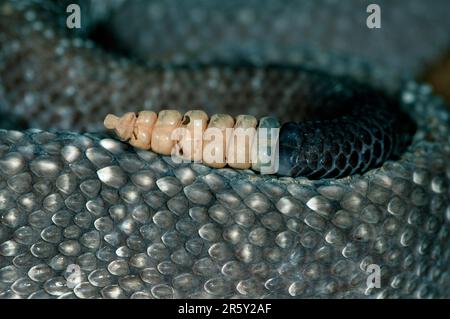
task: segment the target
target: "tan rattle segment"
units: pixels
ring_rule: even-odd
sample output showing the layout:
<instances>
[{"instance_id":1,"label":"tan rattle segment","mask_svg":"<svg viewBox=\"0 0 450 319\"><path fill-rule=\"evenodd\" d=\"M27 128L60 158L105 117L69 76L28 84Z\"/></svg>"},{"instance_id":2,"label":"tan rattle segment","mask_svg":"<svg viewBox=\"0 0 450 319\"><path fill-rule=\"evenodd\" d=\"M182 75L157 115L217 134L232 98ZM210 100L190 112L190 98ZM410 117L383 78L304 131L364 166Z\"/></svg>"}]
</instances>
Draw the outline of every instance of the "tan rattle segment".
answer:
<instances>
[{"instance_id":1,"label":"tan rattle segment","mask_svg":"<svg viewBox=\"0 0 450 319\"><path fill-rule=\"evenodd\" d=\"M274 126L279 126L278 122L269 118L263 118L261 124L257 131L258 120L252 115L238 115L235 121L229 114L215 114L209 119L207 114L200 110L189 110L183 117L177 110L161 110L158 115L152 111L142 111L138 113L129 112L120 117L110 114L105 117L104 124L106 128L113 129L121 140L129 142L132 146L143 149L150 150L163 155L174 155L188 161L201 161L210 167L221 168L227 165L237 169L247 169L252 167L253 161L255 161L254 169L259 170L260 166L258 154L253 150L256 155L252 157L252 147L257 150L253 144L255 135L262 128ZM263 149L262 156L271 151Z\"/></svg>"},{"instance_id":2,"label":"tan rattle segment","mask_svg":"<svg viewBox=\"0 0 450 319\"><path fill-rule=\"evenodd\" d=\"M109 129L114 129L115 133L120 139L124 141L128 141L131 137L133 133L136 119L136 114L133 112L127 112L120 118L114 115L110 114L107 115L104 121L105 127Z\"/></svg>"},{"instance_id":3,"label":"tan rattle segment","mask_svg":"<svg viewBox=\"0 0 450 319\"><path fill-rule=\"evenodd\" d=\"M151 149L151 139L152 135L153 127L157 119L157 114L152 111L140 111L135 123L135 126L129 143L133 146L144 149Z\"/></svg>"},{"instance_id":4,"label":"tan rattle segment","mask_svg":"<svg viewBox=\"0 0 450 319\"><path fill-rule=\"evenodd\" d=\"M165 155L170 155L175 142L172 138L172 133L180 124L182 116L178 111L174 110L163 110L159 112L158 117L154 126L151 139L151 146L153 151L160 154Z\"/></svg>"},{"instance_id":5,"label":"tan rattle segment","mask_svg":"<svg viewBox=\"0 0 450 319\"><path fill-rule=\"evenodd\" d=\"M247 169L251 167L251 149L254 135L256 131L257 121L255 117L250 115L239 115L236 119L236 121L232 135L229 143L227 157L227 162L229 166L238 169Z\"/></svg>"},{"instance_id":6,"label":"tan rattle segment","mask_svg":"<svg viewBox=\"0 0 450 319\"><path fill-rule=\"evenodd\" d=\"M208 123L208 115L204 111L198 110L193 110L188 112L184 115L180 125L181 131L180 130L181 135L177 141L179 155L181 155L183 159L195 161L201 161L203 153L202 154L203 146L203 133L205 130Z\"/></svg>"},{"instance_id":7,"label":"tan rattle segment","mask_svg":"<svg viewBox=\"0 0 450 319\"><path fill-rule=\"evenodd\" d=\"M208 126L203 135L204 140L203 151L203 162L207 164L209 167L220 168L224 167L227 163L226 159L229 139L231 135L234 124L234 119L230 115L224 114L216 114L212 116Z\"/></svg>"}]
</instances>

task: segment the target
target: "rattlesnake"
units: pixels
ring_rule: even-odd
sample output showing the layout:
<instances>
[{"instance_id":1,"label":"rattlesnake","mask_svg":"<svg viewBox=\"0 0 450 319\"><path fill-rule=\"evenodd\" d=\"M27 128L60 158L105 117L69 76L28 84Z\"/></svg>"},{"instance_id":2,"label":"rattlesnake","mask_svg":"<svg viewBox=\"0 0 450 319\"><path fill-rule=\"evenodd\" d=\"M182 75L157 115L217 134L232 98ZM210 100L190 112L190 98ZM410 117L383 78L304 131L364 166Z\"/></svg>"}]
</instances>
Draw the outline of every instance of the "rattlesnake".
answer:
<instances>
[{"instance_id":1,"label":"rattlesnake","mask_svg":"<svg viewBox=\"0 0 450 319\"><path fill-rule=\"evenodd\" d=\"M432 94L428 86L386 79L372 67L355 59L308 52L296 56L303 66L273 66L252 61L244 67L227 61L188 63L182 59L178 63L144 67L137 62L106 53L91 41L66 37L52 14L41 4L28 1L1 5L0 33L1 107L8 124L14 128L0 131L0 297L5 298L91 298L322 297L447 297L449 290L450 237L448 223L450 217L449 176L449 114L443 102ZM387 161L363 174L350 175L340 179L310 179L257 174L249 170L213 169L197 163L174 164L170 158L130 147L100 131L103 118L109 112L119 113L140 108L158 110L169 105L185 111L193 106L216 112L220 110L235 114L244 110L255 115L271 113L284 120L294 115L298 121L304 118L299 102L319 97L324 88L311 80L314 73L325 72L330 79L350 78L364 82L394 97L416 124L416 131L411 143L397 159ZM367 265L381 266L381 288L367 287ZM20 129L21 123L31 128Z\"/></svg>"}]
</instances>

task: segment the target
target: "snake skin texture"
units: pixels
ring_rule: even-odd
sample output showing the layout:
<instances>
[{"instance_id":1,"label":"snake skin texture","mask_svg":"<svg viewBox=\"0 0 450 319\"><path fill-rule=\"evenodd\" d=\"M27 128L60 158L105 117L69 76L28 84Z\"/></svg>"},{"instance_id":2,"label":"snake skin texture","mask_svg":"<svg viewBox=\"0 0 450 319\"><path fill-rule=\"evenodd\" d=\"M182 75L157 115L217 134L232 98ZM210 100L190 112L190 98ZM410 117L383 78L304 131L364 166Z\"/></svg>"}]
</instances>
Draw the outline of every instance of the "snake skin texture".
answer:
<instances>
[{"instance_id":1,"label":"snake skin texture","mask_svg":"<svg viewBox=\"0 0 450 319\"><path fill-rule=\"evenodd\" d=\"M80 0L81 5L91 14L85 19L87 29L90 21L103 20L102 34L110 32L111 38L106 44L113 46L118 42L122 51L146 61L159 61L189 63L196 59L206 62L216 59L231 61L237 56L257 62L302 62L301 52L306 48L366 59L383 70L384 76L405 73L416 77L424 68L442 55L450 46L450 21L448 17L450 6L448 0L434 0L427 2L420 0L375 0L338 1L332 0L287 0L283 1L263 0L229 0L225 3L220 0L190 0L186 1L168 0L136 0L132 1L114 0L105 5L104 1ZM372 3L378 4L381 9L382 28L375 31L364 27L368 14L365 9Z\"/></svg>"},{"instance_id":2,"label":"snake skin texture","mask_svg":"<svg viewBox=\"0 0 450 319\"><path fill-rule=\"evenodd\" d=\"M396 161L384 161L381 167L340 179L309 179L260 175L248 170L214 169L198 164L173 164L170 158L132 148L99 132L103 115L110 112L118 113L141 106L158 110L167 104L190 108L194 103L210 110L261 112L271 111L282 119L300 120L307 115L297 111L299 97L313 97L319 94L300 87L311 80L310 73L290 68L251 69L228 65L180 67L163 66L151 72L130 61L120 60L95 48L92 42L68 39L48 19L41 6L26 2L8 3L0 5L0 55L1 85L0 108L15 128L24 122L30 129L0 130L0 297L5 298L289 298L350 298L354 297L387 298L431 298L448 297L450 292L450 189L450 115L442 100L434 96L429 87L412 82L383 90L393 90L403 110L411 116L417 128L412 142ZM384 86L383 76L364 63L318 54L307 63L334 75L346 75L378 87ZM367 267L370 263L381 266L381 288L367 288ZM73 277L72 265L79 270Z\"/></svg>"},{"instance_id":3,"label":"snake skin texture","mask_svg":"<svg viewBox=\"0 0 450 319\"><path fill-rule=\"evenodd\" d=\"M44 44L38 47L36 43L22 49L19 55L15 54L5 59L5 69L20 69L27 66L27 72L8 72L4 78L6 92L13 92L14 115L19 116L25 112L30 115L31 125L41 127L43 122L52 121L57 129L63 122L65 129L90 130L89 124L101 125L105 112L100 112L105 104L121 108L125 105L142 105L156 109L172 105L188 108L193 105L203 106L212 113L223 110L236 115L250 105L262 115L265 109L282 118L301 110L303 119L316 117L320 114L332 118L344 110L350 113L347 117L334 121L316 121L302 123L294 129L285 125L281 128L280 143L280 174L291 176L303 175L310 178L341 177L355 173L360 173L380 164L390 156L401 154L412 132L405 121L398 125L402 118L394 105L389 105L384 95L353 83L348 79L334 78L298 67L284 67L276 65L261 67L237 65L233 66L210 64L189 67L181 66L169 69L154 68L147 70L138 70L138 66L117 68L112 60L99 54L97 58L105 63L102 69L92 67L90 60L84 59L81 65L68 71L64 68L51 68L46 64L35 65L35 69L29 70L29 58L36 55L50 59L59 58L56 49L48 53L47 47L58 47L54 39L40 37ZM66 88L69 92L55 88L49 97L39 97L42 86L47 86L48 78L61 79L72 73L75 81L74 86ZM80 95L76 83L84 84L87 80L92 84L92 95ZM90 53L82 49L73 51L73 60L66 63L74 66L80 63L79 58ZM51 71L53 75L34 81L27 81L24 77ZM140 83L131 88L127 85L137 73L141 74ZM249 88L236 85L235 73L240 74L242 83L250 83ZM86 106L85 114L79 114L82 110L72 108L74 102ZM8 37L13 39L27 31L16 30ZM294 140L288 137L293 131L304 141ZM38 38L40 30L33 30L29 37ZM92 117L89 121L80 120L87 116ZM5 19L4 25L13 23ZM9 18L16 20L21 18L13 16ZM275 78L279 84L274 87ZM122 112L113 108L112 112ZM112 96L107 92L115 92ZM20 88L15 83L21 83Z\"/></svg>"},{"instance_id":4,"label":"snake skin texture","mask_svg":"<svg viewBox=\"0 0 450 319\"><path fill-rule=\"evenodd\" d=\"M279 153L280 167L278 174L289 176L304 176L311 179L344 177L352 174L365 172L371 168L377 167L386 160L401 155L410 141L415 128L409 118L399 110L395 102L389 99L380 92L374 91L366 87L359 87L356 83L351 84L341 78L331 80L333 85L323 79L315 80L316 75L311 75L307 89L312 94L316 112L320 111L332 118L336 114L331 110L339 110L339 106L346 106L346 115L334 119L296 122L288 122L281 127L279 139ZM334 89L330 95L330 87Z\"/></svg>"}]
</instances>

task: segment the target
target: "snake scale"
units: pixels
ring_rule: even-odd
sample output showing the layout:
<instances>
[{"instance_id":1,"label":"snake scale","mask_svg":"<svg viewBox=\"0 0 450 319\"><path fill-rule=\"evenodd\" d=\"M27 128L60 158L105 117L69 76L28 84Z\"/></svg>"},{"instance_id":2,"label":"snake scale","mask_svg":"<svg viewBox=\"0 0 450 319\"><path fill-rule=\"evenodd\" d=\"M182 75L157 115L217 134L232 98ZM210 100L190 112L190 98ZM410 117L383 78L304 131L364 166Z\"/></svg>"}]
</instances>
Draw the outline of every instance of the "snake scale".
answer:
<instances>
[{"instance_id":1,"label":"snake scale","mask_svg":"<svg viewBox=\"0 0 450 319\"><path fill-rule=\"evenodd\" d=\"M429 87L413 83L383 87L382 76L363 63L317 54L301 65L216 62L178 63L147 66L106 53L92 42L69 37L42 1L5 2L0 7L0 109L3 121L15 129L0 130L0 297L5 298L167 298L250 297L257 298L446 297L450 289L450 236L449 232L450 206L449 182L450 166L449 114L444 103L432 94ZM350 139L343 128L350 127L350 135L378 116L379 134L367 130L380 144L380 155L374 156L370 171L365 157L359 157L358 162L368 167L353 172L345 167L336 175L311 170L311 179L260 175L249 170L213 169L194 163L174 164L170 158L130 147L99 131L106 113L141 108L156 110L174 105L182 111L196 105L211 113L221 110L235 115L244 110L255 115L271 113L283 120L301 121L318 115L331 128L330 143L341 145ZM381 266L381 288L367 288L367 266L373 264ZM345 124L332 122L337 106L359 105ZM396 104L416 123L414 136L407 118L391 108ZM312 134L309 147L317 149L319 140ZM298 138L299 124L288 128ZM377 113L363 107L375 102ZM362 80L375 88L358 84ZM375 142L368 148L375 154ZM364 94L353 94L361 88Z\"/></svg>"}]
</instances>

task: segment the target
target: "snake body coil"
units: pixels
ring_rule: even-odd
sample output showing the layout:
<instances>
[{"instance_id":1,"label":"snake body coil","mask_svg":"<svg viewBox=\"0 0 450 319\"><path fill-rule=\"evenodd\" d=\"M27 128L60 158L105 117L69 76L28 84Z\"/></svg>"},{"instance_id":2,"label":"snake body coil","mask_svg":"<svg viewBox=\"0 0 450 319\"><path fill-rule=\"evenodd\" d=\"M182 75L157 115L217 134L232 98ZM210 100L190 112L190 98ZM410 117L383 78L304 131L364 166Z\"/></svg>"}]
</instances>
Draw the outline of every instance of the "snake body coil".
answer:
<instances>
[{"instance_id":1,"label":"snake body coil","mask_svg":"<svg viewBox=\"0 0 450 319\"><path fill-rule=\"evenodd\" d=\"M0 298L294 298L414 297L421 298L448 297L450 290L450 198L449 194L450 158L450 116L443 102L431 94L429 87L413 83L386 88L377 70L355 61L317 55L306 57L309 66L183 63L145 67L104 52L88 41L68 38L51 13L35 1L11 2L0 3L0 111L13 129L0 129ZM298 177L263 175L247 169L213 168L197 163L174 163L170 157L131 147L102 133L102 120L107 113L121 114L131 110L142 109L158 111L169 106L186 112L188 107L201 108L211 114L222 112L235 116L244 112L255 116L271 115L286 123L280 135L281 173ZM381 266L381 288L367 287L368 265ZM195 24L197 14L185 24Z\"/></svg>"},{"instance_id":2,"label":"snake body coil","mask_svg":"<svg viewBox=\"0 0 450 319\"><path fill-rule=\"evenodd\" d=\"M334 119L317 119L299 123L287 122L281 126L279 137L279 168L273 172L285 176L304 176L313 179L343 177L357 173L362 173L381 164L388 159L398 157L405 149L412 137L413 125L410 119L399 110L398 105L382 93L346 79L331 78L319 73L305 70L301 72L310 73L308 84L312 86L318 86L322 89L317 96L313 96L308 104L303 106L318 113L325 112L321 117ZM190 147L198 149L202 153L202 141L208 120L207 115L201 111L190 111L182 118L178 111L161 111L158 118L154 112L145 112L137 116L132 113L125 114L120 120L114 116L105 119L105 125L110 129L115 128L119 137L138 147L151 150L164 155L170 155L173 148L181 143L174 143L177 138L172 140L171 136L187 118L190 122L191 112L201 113L200 123L204 123L200 129L197 145ZM241 115L235 127L233 121L221 128L234 129L238 128L245 129L241 135L248 135L250 141L238 147L244 155L239 167L236 155L229 152L236 146L223 141L234 137L222 138L219 143L221 150L228 157L220 156L222 162L220 166L215 162L211 162L213 167L223 167L227 163L234 168L250 168L252 161L256 163L258 150L262 148L257 146L256 118L248 116L247 125L242 122L245 117ZM155 123L162 127L156 130L164 139L163 146L156 145L158 141L153 137ZM138 124L143 117L149 118L147 125L143 126ZM135 137L139 130L146 132L141 139ZM183 139L183 135L193 133L185 129L177 139ZM215 120L219 121L226 115L215 115ZM188 159L194 160L194 156L187 156ZM197 157L200 162L203 156ZM255 130L250 135L249 130ZM277 123L274 127L280 127ZM205 161L208 165L211 161ZM160 119L164 115L164 120Z\"/></svg>"}]
</instances>

